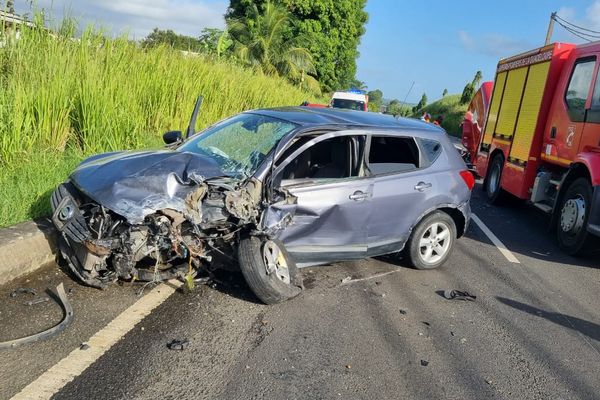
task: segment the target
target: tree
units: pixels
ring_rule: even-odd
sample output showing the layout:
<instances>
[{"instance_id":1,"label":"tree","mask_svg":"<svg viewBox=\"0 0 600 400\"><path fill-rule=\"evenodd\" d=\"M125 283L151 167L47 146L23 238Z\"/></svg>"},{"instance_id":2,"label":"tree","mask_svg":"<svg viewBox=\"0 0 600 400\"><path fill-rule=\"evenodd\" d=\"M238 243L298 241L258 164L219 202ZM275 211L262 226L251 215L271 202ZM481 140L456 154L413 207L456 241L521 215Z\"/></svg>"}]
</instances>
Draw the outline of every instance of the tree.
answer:
<instances>
[{"instance_id":1,"label":"tree","mask_svg":"<svg viewBox=\"0 0 600 400\"><path fill-rule=\"evenodd\" d=\"M383 94L381 90L377 89L375 90L367 92L368 96L369 104L373 106L373 109L379 111L381 107L383 104Z\"/></svg>"},{"instance_id":2,"label":"tree","mask_svg":"<svg viewBox=\"0 0 600 400\"><path fill-rule=\"evenodd\" d=\"M427 97L425 93L424 92L420 100L415 107L412 108L413 113L418 111L420 110L427 105Z\"/></svg>"},{"instance_id":3,"label":"tree","mask_svg":"<svg viewBox=\"0 0 600 400\"><path fill-rule=\"evenodd\" d=\"M475 91L475 87L472 82L466 84L463 90L460 101L460 104L468 104L471 100L474 95Z\"/></svg>"},{"instance_id":4,"label":"tree","mask_svg":"<svg viewBox=\"0 0 600 400\"><path fill-rule=\"evenodd\" d=\"M448 90L446 89L444 89L442 95L442 97L444 97L448 94Z\"/></svg>"},{"instance_id":5,"label":"tree","mask_svg":"<svg viewBox=\"0 0 600 400\"><path fill-rule=\"evenodd\" d=\"M228 28L234 43L234 53L241 62L267 75L277 75L287 78L293 82L299 84L306 89L317 90L318 85L315 79L308 75L316 73L311 53L307 49L297 45L303 38L286 39L286 34L292 26L286 9L268 1L260 8L255 4L251 7L252 13L245 17L236 19L229 19Z\"/></svg>"},{"instance_id":6,"label":"tree","mask_svg":"<svg viewBox=\"0 0 600 400\"><path fill-rule=\"evenodd\" d=\"M394 99L389 102L389 103L386 110L386 113L394 115L394 116L401 115L402 111L402 106L399 100L395 99Z\"/></svg>"},{"instance_id":7,"label":"tree","mask_svg":"<svg viewBox=\"0 0 600 400\"><path fill-rule=\"evenodd\" d=\"M356 60L359 56L358 47L361 37L364 33L368 15L364 10L367 0L274 0L287 8L296 22L286 34L286 40L303 37L307 48L315 60L316 78L320 81L323 91L331 91L349 88L355 80L356 68ZM260 5L264 4L269 0L230 0L230 5L226 15L227 19L238 19L252 15L252 7L256 4Z\"/></svg>"},{"instance_id":8,"label":"tree","mask_svg":"<svg viewBox=\"0 0 600 400\"><path fill-rule=\"evenodd\" d=\"M472 81L472 82L466 84L460 99L460 104L468 104L474 96L476 89L480 82L482 78L482 71L477 71Z\"/></svg>"},{"instance_id":9,"label":"tree","mask_svg":"<svg viewBox=\"0 0 600 400\"><path fill-rule=\"evenodd\" d=\"M228 53L228 51L233 47L233 42L227 30L224 31L217 28L204 28L198 39L202 52L220 57Z\"/></svg>"},{"instance_id":10,"label":"tree","mask_svg":"<svg viewBox=\"0 0 600 400\"><path fill-rule=\"evenodd\" d=\"M474 87L478 87L481 80L483 76L481 71L477 71L472 82Z\"/></svg>"},{"instance_id":11,"label":"tree","mask_svg":"<svg viewBox=\"0 0 600 400\"><path fill-rule=\"evenodd\" d=\"M145 38L141 42L142 46L147 47L156 47L160 45L167 45L175 49L189 51L198 52L202 50L202 48L199 39L192 37L178 34L171 30L159 30L158 28L154 28L154 30Z\"/></svg>"},{"instance_id":12,"label":"tree","mask_svg":"<svg viewBox=\"0 0 600 400\"><path fill-rule=\"evenodd\" d=\"M6 10L9 12L7 13L15 14L14 1L12 0L7 0L6 5Z\"/></svg>"},{"instance_id":13,"label":"tree","mask_svg":"<svg viewBox=\"0 0 600 400\"><path fill-rule=\"evenodd\" d=\"M352 88L361 90L366 91L368 88L365 82L355 79L354 79L350 81L349 87Z\"/></svg>"}]
</instances>

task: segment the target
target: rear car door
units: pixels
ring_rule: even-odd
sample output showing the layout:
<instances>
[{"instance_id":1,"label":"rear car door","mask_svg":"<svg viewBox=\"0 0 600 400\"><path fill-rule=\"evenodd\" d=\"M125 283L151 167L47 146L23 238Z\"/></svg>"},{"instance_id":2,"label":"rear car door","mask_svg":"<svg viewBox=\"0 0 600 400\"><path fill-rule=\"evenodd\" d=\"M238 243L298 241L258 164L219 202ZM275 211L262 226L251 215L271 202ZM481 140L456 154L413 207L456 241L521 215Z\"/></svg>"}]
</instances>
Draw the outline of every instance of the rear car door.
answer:
<instances>
[{"instance_id":1,"label":"rear car door","mask_svg":"<svg viewBox=\"0 0 600 400\"><path fill-rule=\"evenodd\" d=\"M275 175L280 178L279 190L288 193L296 198L296 204L286 207L291 210L292 220L277 236L284 244L289 253L300 266L312 265L336 261L365 258L367 248L367 228L373 184L371 178L364 176L363 158L366 139L366 135L357 135L346 132L333 132L311 139L304 143L276 168ZM285 205L274 204L270 207L274 210L280 207L285 210Z\"/></svg>"},{"instance_id":2,"label":"rear car door","mask_svg":"<svg viewBox=\"0 0 600 400\"><path fill-rule=\"evenodd\" d=\"M369 221L367 238L368 244L367 255L372 256L384 254L400 250L408 239L412 228L418 221L435 203L436 194L440 189L441 172L435 172L429 168L442 152L442 146L436 140L420 139L409 136L387 135L378 133L371 136L367 156L367 166L373 178L373 196L371 200L372 211Z\"/></svg>"}]
</instances>

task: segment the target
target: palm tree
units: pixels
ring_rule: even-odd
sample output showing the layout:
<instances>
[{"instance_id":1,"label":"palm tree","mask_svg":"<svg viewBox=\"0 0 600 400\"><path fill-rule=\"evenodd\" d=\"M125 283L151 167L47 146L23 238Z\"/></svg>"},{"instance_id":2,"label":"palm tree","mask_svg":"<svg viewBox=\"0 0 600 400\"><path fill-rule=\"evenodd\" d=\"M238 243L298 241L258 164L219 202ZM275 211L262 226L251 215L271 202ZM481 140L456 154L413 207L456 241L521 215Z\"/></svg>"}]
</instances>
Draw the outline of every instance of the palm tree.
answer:
<instances>
[{"instance_id":1,"label":"palm tree","mask_svg":"<svg viewBox=\"0 0 600 400\"><path fill-rule=\"evenodd\" d=\"M318 91L319 86L317 81L310 74L316 74L316 72L311 53L307 49L296 45L302 39L298 38L290 40L285 39L291 23L287 10L280 6L267 1L264 5L261 12L255 3L251 7L251 15L245 18L234 19L228 20L228 31L234 42L234 53L241 62L267 75L281 76L286 78L306 89Z\"/></svg>"}]
</instances>

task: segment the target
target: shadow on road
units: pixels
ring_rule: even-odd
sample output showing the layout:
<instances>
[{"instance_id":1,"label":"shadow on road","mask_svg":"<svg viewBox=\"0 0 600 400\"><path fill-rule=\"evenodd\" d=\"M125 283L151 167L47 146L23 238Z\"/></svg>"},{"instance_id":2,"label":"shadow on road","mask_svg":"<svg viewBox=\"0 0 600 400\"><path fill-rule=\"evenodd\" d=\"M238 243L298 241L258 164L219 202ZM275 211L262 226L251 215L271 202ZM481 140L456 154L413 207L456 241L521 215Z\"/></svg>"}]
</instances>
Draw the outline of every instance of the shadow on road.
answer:
<instances>
[{"instance_id":1,"label":"shadow on road","mask_svg":"<svg viewBox=\"0 0 600 400\"><path fill-rule=\"evenodd\" d=\"M550 216L520 200L514 197L508 197L502 206L489 205L483 196L481 187L479 184L473 192L472 210L506 246L509 250L517 255L521 255L547 262L592 268L598 268L598 253L582 257L571 257L557 246L555 229L550 227ZM475 240L482 241L483 235L474 235L473 230L478 228L473 221L466 235ZM489 243L486 237L485 242Z\"/></svg>"},{"instance_id":2,"label":"shadow on road","mask_svg":"<svg viewBox=\"0 0 600 400\"><path fill-rule=\"evenodd\" d=\"M586 320L560 313L546 311L536 307L503 297L496 296L496 299L502 303L523 312L542 318L546 319L554 323L578 332L590 338L600 342L600 325Z\"/></svg>"}]
</instances>

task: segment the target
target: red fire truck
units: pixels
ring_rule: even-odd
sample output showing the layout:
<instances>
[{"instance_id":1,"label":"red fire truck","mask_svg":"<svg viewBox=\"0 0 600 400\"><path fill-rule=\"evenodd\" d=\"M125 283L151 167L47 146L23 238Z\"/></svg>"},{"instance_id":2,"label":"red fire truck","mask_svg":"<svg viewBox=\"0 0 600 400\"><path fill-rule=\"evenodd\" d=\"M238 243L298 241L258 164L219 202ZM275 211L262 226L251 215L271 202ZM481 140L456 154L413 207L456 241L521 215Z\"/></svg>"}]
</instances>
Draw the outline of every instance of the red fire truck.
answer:
<instances>
[{"instance_id":1,"label":"red fire truck","mask_svg":"<svg viewBox=\"0 0 600 400\"><path fill-rule=\"evenodd\" d=\"M559 246L570 254L577 255L597 249L600 231L600 41L585 45L556 43L502 60L498 65L493 87L484 84L471 104L463 122L463 143L469 150L477 174L484 178L484 189L490 204L500 203L507 193L526 200L549 215L549 221L556 230Z\"/></svg>"}]
</instances>

